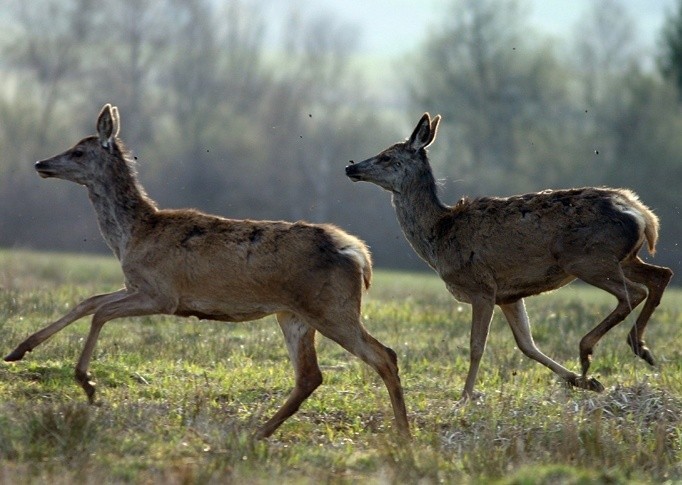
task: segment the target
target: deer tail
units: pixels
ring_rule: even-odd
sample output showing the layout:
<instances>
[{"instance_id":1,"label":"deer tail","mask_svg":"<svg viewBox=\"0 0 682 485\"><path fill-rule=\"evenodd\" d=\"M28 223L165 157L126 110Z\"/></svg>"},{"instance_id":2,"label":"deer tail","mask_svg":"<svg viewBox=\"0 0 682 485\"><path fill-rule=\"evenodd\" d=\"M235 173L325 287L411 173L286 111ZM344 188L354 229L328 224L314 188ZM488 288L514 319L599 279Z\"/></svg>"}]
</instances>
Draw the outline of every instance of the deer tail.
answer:
<instances>
[{"instance_id":1,"label":"deer tail","mask_svg":"<svg viewBox=\"0 0 682 485\"><path fill-rule=\"evenodd\" d=\"M659 222L658 218L651 210L647 210L644 214L645 220L645 230L644 230L648 245L648 250L651 255L655 254L656 250L655 246L658 238Z\"/></svg>"},{"instance_id":2,"label":"deer tail","mask_svg":"<svg viewBox=\"0 0 682 485\"><path fill-rule=\"evenodd\" d=\"M372 276L372 264L371 255L368 248L365 243L355 237L345 233L343 233L343 239L340 243L338 251L342 254L351 258L360 268L365 289L370 287Z\"/></svg>"},{"instance_id":3,"label":"deer tail","mask_svg":"<svg viewBox=\"0 0 682 485\"><path fill-rule=\"evenodd\" d=\"M649 253L653 256L656 251L656 245L658 238L658 234L660 225L659 220L655 213L648 207L640 201L637 195L630 191L624 189L623 191L627 198L630 206L638 212L643 220L644 229L644 235L646 239Z\"/></svg>"}]
</instances>

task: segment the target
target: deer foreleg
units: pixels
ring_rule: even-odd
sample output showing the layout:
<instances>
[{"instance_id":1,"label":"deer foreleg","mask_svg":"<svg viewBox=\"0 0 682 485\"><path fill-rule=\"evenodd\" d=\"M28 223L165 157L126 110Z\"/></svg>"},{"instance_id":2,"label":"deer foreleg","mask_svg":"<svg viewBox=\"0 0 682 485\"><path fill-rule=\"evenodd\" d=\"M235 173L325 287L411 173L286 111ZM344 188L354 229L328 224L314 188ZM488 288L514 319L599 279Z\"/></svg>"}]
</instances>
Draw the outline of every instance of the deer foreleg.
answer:
<instances>
[{"instance_id":1,"label":"deer foreleg","mask_svg":"<svg viewBox=\"0 0 682 485\"><path fill-rule=\"evenodd\" d=\"M128 291L125 288L116 292L94 296L85 300L64 316L55 322L33 334L16 347L17 348L4 358L5 361L18 361L22 359L27 351L29 352L53 335L77 320L85 316L92 314L101 306L108 303L114 302L128 295Z\"/></svg>"},{"instance_id":2,"label":"deer foreleg","mask_svg":"<svg viewBox=\"0 0 682 485\"><path fill-rule=\"evenodd\" d=\"M465 401L473 397L473 391L481 359L485 349L488 336L494 308L494 299L482 298L472 299L472 325L470 339L470 363L461 400Z\"/></svg>"},{"instance_id":3,"label":"deer foreleg","mask_svg":"<svg viewBox=\"0 0 682 485\"><path fill-rule=\"evenodd\" d=\"M531 332L530 324L523 300L521 299L513 303L500 305L501 308L509 324L519 349L528 357L546 366L567 382L575 386L599 392L603 391L604 387L595 378L587 378L572 372L550 358L538 349L533 339Z\"/></svg>"},{"instance_id":4,"label":"deer foreleg","mask_svg":"<svg viewBox=\"0 0 682 485\"><path fill-rule=\"evenodd\" d=\"M91 381L88 369L101 328L108 321L116 318L149 315L160 313L164 313L164 306L150 296L140 293L132 293L113 301L103 304L95 311L88 336L75 370L75 378L84 390L91 404L95 404L95 383Z\"/></svg>"}]
</instances>

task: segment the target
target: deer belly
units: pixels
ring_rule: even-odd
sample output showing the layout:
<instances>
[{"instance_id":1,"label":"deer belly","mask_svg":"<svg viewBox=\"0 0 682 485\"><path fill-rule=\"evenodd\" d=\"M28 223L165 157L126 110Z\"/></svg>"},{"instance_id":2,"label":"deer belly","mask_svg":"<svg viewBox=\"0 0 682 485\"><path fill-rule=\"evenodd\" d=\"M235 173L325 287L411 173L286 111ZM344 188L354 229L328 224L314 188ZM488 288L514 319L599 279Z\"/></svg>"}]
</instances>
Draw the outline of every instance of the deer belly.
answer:
<instances>
[{"instance_id":1,"label":"deer belly","mask_svg":"<svg viewBox=\"0 0 682 485\"><path fill-rule=\"evenodd\" d=\"M454 285L446 283L446 287L456 300L463 303L471 303L471 300L466 293L465 293L458 287Z\"/></svg>"},{"instance_id":2,"label":"deer belly","mask_svg":"<svg viewBox=\"0 0 682 485\"><path fill-rule=\"evenodd\" d=\"M224 302L214 302L193 300L188 302L181 302L174 314L180 316L194 316L200 319L236 322L256 320L276 312L281 309L268 305L241 302L231 304Z\"/></svg>"},{"instance_id":3,"label":"deer belly","mask_svg":"<svg viewBox=\"0 0 682 485\"><path fill-rule=\"evenodd\" d=\"M530 271L527 269L497 280L496 303L510 303L525 297L534 295L559 288L573 281L575 277L566 273L558 266L550 266L538 271Z\"/></svg>"}]
</instances>

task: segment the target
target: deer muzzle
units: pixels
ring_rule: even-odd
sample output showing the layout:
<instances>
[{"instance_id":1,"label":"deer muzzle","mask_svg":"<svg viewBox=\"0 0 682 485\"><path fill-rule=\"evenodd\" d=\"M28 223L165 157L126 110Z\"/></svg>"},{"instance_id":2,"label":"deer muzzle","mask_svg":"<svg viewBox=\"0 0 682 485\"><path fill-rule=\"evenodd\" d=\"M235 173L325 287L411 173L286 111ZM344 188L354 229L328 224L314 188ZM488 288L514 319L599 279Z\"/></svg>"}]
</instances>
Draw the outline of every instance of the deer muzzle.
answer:
<instances>
[{"instance_id":1,"label":"deer muzzle","mask_svg":"<svg viewBox=\"0 0 682 485\"><path fill-rule=\"evenodd\" d=\"M50 167L48 161L43 160L35 163L34 167L38 173L42 178L46 178L54 176L54 171Z\"/></svg>"},{"instance_id":2,"label":"deer muzzle","mask_svg":"<svg viewBox=\"0 0 682 485\"><path fill-rule=\"evenodd\" d=\"M353 181L361 181L364 179L363 176L362 169L357 167L361 164L352 164L345 167L345 172L348 177Z\"/></svg>"}]
</instances>

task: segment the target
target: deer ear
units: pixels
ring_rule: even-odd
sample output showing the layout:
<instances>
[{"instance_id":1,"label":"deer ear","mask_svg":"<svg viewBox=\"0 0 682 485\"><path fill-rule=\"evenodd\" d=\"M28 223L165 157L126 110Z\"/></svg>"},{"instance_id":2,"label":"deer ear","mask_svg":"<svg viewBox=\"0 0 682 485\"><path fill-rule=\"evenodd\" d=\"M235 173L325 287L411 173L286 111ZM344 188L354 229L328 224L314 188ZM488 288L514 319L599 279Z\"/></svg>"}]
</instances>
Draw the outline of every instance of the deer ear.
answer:
<instances>
[{"instance_id":1,"label":"deer ear","mask_svg":"<svg viewBox=\"0 0 682 485\"><path fill-rule=\"evenodd\" d=\"M113 127L114 127L112 136L114 139L119 136L120 128L120 117L118 108L114 105L112 108L112 113Z\"/></svg>"},{"instance_id":2,"label":"deer ear","mask_svg":"<svg viewBox=\"0 0 682 485\"><path fill-rule=\"evenodd\" d=\"M425 113L422 117L409 138L407 143L409 147L416 151L429 145L435 136L435 129L432 134L431 122L429 114ZM438 122L434 119L436 126Z\"/></svg>"},{"instance_id":3,"label":"deer ear","mask_svg":"<svg viewBox=\"0 0 682 485\"><path fill-rule=\"evenodd\" d=\"M102 109L99 115L96 126L99 139L101 146L105 148L111 149L115 138L118 133L119 128L118 112L117 108L112 108L111 104L106 104Z\"/></svg>"},{"instance_id":4,"label":"deer ear","mask_svg":"<svg viewBox=\"0 0 682 485\"><path fill-rule=\"evenodd\" d=\"M431 120L430 129L430 134L428 142L425 146L426 147L430 146L436 138L437 132L438 127L441 120L441 115L437 115Z\"/></svg>"}]
</instances>

